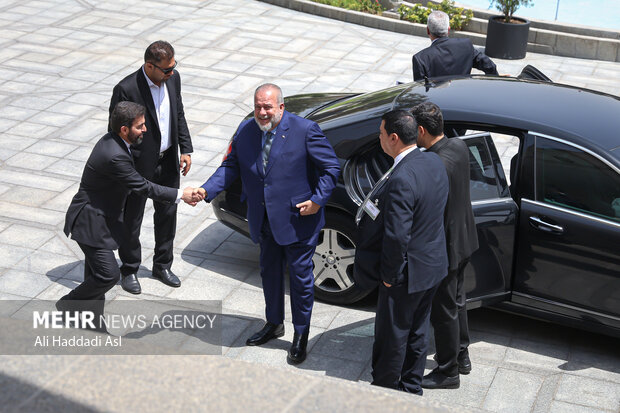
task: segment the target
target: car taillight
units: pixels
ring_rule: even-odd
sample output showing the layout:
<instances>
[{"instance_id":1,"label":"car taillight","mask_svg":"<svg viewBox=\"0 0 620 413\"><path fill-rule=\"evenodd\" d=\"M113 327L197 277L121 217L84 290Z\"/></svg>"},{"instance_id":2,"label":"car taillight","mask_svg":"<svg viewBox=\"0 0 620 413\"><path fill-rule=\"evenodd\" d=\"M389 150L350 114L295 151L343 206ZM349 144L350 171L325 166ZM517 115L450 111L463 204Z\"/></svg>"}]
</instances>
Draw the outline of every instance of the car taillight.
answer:
<instances>
[{"instance_id":1,"label":"car taillight","mask_svg":"<svg viewBox=\"0 0 620 413\"><path fill-rule=\"evenodd\" d=\"M226 160L232 149L232 144L234 139L234 135L233 138L230 139L229 144L227 150L224 155L222 161L222 162Z\"/></svg>"}]
</instances>

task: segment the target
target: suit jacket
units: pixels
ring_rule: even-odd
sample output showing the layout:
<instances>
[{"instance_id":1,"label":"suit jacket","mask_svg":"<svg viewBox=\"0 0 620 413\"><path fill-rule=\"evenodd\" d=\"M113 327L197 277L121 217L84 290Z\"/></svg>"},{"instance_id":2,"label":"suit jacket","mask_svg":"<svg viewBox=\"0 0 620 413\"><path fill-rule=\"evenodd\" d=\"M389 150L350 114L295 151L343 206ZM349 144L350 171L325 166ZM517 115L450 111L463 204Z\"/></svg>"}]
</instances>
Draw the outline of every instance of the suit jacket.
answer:
<instances>
[{"instance_id":1,"label":"suit jacket","mask_svg":"<svg viewBox=\"0 0 620 413\"><path fill-rule=\"evenodd\" d=\"M381 279L388 284L400 285L406 282L409 294L430 289L439 283L447 274L448 260L447 256L443 223L444 211L448 195L448 180L445 168L439 157L432 153L422 153L417 147L402 159L395 167L388 181L385 196L385 206L382 212L384 227L380 264Z\"/></svg>"},{"instance_id":2,"label":"suit jacket","mask_svg":"<svg viewBox=\"0 0 620 413\"><path fill-rule=\"evenodd\" d=\"M356 233L356 245L353 276L357 286L363 289L371 289L376 288L381 281L380 276L380 262L384 228L384 224L383 220L384 214L381 212L373 221L367 213L363 214ZM381 211L385 211L386 185L381 186L383 187L377 189L371 200L377 207Z\"/></svg>"},{"instance_id":3,"label":"suit jacket","mask_svg":"<svg viewBox=\"0 0 620 413\"><path fill-rule=\"evenodd\" d=\"M478 249L478 242L476 225L471 205L470 186L469 151L466 144L461 139L455 138L451 139L444 137L427 150L436 153L444 163L447 172L449 183L449 193L444 216L444 222L449 262L449 270L456 270L461 262L470 257L473 252Z\"/></svg>"},{"instance_id":4,"label":"suit jacket","mask_svg":"<svg viewBox=\"0 0 620 413\"><path fill-rule=\"evenodd\" d=\"M147 130L142 143L136 146L132 146L132 153L134 157L136 169L147 179L152 179L159 157L161 141L161 133L159 128L158 119L152 96L145 76L142 67L135 72L127 76L114 87L109 109L110 116L117 103L121 101L129 101L143 105L148 109L145 118ZM166 173L175 173L179 178L179 160L178 147L183 154L194 152L185 116L181 95L181 81L179 73L175 69L174 73L166 82L170 103L170 135L171 149L175 152L176 164L175 171L166 171ZM107 130L111 131L110 125Z\"/></svg>"},{"instance_id":5,"label":"suit jacket","mask_svg":"<svg viewBox=\"0 0 620 413\"><path fill-rule=\"evenodd\" d=\"M233 139L231 151L221 165L202 187L208 192L205 200L209 202L236 180L240 175L243 185L242 200L247 199L250 234L253 241L257 243L265 214L266 212L275 241L282 246L306 239L315 234L324 226L324 207L336 184L340 169L338 160L333 149L316 123L285 111L274 135L266 171L263 173L262 154L262 133L253 117L241 123ZM295 205L309 199L322 207L316 215L301 216Z\"/></svg>"},{"instance_id":6,"label":"suit jacket","mask_svg":"<svg viewBox=\"0 0 620 413\"><path fill-rule=\"evenodd\" d=\"M123 224L123 215L125 203L128 194L132 191L163 202L174 202L177 197L177 189L160 186L148 181L137 172L134 166L133 160L123 140L114 133L107 133L95 145L85 165L78 191L73 198L66 214L64 230L65 234L80 243L97 248L117 249L124 235Z\"/></svg>"},{"instance_id":7,"label":"suit jacket","mask_svg":"<svg viewBox=\"0 0 620 413\"><path fill-rule=\"evenodd\" d=\"M414 81L424 79L425 76L429 78L435 77L457 75L469 75L473 67L483 71L487 74L498 74L496 67L492 60L483 53L474 48L470 39L462 38L453 38L443 37L437 39L428 47L415 54L412 59L413 75Z\"/></svg>"}]
</instances>

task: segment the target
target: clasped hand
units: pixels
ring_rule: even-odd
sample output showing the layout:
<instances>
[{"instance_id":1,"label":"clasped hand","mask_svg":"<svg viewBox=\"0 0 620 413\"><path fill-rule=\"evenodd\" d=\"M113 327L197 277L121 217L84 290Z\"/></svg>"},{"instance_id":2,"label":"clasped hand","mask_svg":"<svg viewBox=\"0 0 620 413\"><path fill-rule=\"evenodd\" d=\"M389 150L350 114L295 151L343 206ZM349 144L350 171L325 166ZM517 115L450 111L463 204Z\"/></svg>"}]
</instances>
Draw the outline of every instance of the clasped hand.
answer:
<instances>
[{"instance_id":1,"label":"clasped hand","mask_svg":"<svg viewBox=\"0 0 620 413\"><path fill-rule=\"evenodd\" d=\"M206 195L206 191L202 188L186 187L183 191L182 200L189 205L194 206L199 202L205 199Z\"/></svg>"},{"instance_id":2,"label":"clasped hand","mask_svg":"<svg viewBox=\"0 0 620 413\"><path fill-rule=\"evenodd\" d=\"M302 215L303 216L316 214L319 210L320 209L320 205L310 200L308 200L301 203L297 204L296 203L296 208L298 208L301 216Z\"/></svg>"}]
</instances>

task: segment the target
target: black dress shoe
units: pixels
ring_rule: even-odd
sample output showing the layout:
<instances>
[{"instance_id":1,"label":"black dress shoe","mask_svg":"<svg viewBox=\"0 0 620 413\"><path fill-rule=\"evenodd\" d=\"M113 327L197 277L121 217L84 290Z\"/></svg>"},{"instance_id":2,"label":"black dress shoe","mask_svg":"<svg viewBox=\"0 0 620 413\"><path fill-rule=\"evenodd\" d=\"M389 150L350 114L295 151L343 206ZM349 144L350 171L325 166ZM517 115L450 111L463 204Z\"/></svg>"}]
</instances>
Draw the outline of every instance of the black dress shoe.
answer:
<instances>
[{"instance_id":1,"label":"black dress shoe","mask_svg":"<svg viewBox=\"0 0 620 413\"><path fill-rule=\"evenodd\" d=\"M272 339L280 337L284 335L284 328L283 324L275 324L267 322L263 328L258 332L253 335L246 340L246 345L250 346L254 346L261 345L267 342Z\"/></svg>"},{"instance_id":2,"label":"black dress shoe","mask_svg":"<svg viewBox=\"0 0 620 413\"><path fill-rule=\"evenodd\" d=\"M130 293L135 294L141 294L141 287L139 282L135 273L125 275L121 275L121 285L124 290Z\"/></svg>"},{"instance_id":3,"label":"black dress shoe","mask_svg":"<svg viewBox=\"0 0 620 413\"><path fill-rule=\"evenodd\" d=\"M308 339L308 331L301 335L295 332L292 344L287 357L288 361L294 364L298 364L302 362L306 359L307 353L306 351Z\"/></svg>"},{"instance_id":4,"label":"black dress shoe","mask_svg":"<svg viewBox=\"0 0 620 413\"><path fill-rule=\"evenodd\" d=\"M423 378L421 385L422 388L431 389L455 389L459 388L460 384L460 380L458 374L454 376L448 376L440 372L436 369L435 369L425 376Z\"/></svg>"},{"instance_id":5,"label":"black dress shoe","mask_svg":"<svg viewBox=\"0 0 620 413\"><path fill-rule=\"evenodd\" d=\"M167 269L154 269L152 272L153 277L161 280L163 283L172 287L180 287L181 283L179 279L171 270Z\"/></svg>"},{"instance_id":6,"label":"black dress shoe","mask_svg":"<svg viewBox=\"0 0 620 413\"><path fill-rule=\"evenodd\" d=\"M464 351L460 352L457 359L458 363L458 368L459 374L461 374L466 375L470 373L472 369L472 365L468 354L468 350L466 348Z\"/></svg>"}]
</instances>

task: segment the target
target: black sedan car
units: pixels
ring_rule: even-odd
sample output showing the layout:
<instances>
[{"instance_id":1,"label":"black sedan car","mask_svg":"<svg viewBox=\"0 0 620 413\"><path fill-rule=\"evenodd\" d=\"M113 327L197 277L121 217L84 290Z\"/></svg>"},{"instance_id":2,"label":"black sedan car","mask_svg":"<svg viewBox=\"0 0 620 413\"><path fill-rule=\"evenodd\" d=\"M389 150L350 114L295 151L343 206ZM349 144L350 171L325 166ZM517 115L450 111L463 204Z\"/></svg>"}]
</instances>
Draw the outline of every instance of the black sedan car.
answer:
<instances>
[{"instance_id":1,"label":"black sedan car","mask_svg":"<svg viewBox=\"0 0 620 413\"><path fill-rule=\"evenodd\" d=\"M620 101L618 97L579 88L542 81L500 77L473 77L414 83L363 94L312 94L292 96L285 100L287 110L318 122L341 160L342 176L326 208L326 222L315 255L315 295L326 302L345 304L361 299L370 292L356 285L353 274L356 232L354 218L359 205L393 161L381 150L378 139L381 114L393 108L408 109L428 99L439 105L443 112L447 137L465 140L470 152L471 200L477 224L480 247L474 254L466 271L466 289L469 308L489 305L543 319L620 337ZM224 224L247 235L246 205L240 201L241 186L239 182L213 201L215 214ZM503 165L498 150L504 151L511 146L519 150ZM510 170L508 179L504 167Z\"/></svg>"}]
</instances>

